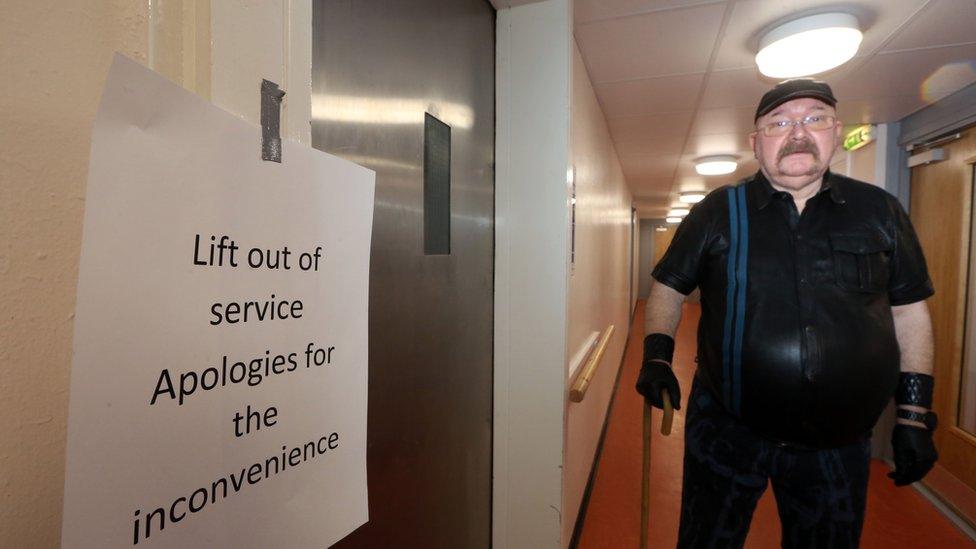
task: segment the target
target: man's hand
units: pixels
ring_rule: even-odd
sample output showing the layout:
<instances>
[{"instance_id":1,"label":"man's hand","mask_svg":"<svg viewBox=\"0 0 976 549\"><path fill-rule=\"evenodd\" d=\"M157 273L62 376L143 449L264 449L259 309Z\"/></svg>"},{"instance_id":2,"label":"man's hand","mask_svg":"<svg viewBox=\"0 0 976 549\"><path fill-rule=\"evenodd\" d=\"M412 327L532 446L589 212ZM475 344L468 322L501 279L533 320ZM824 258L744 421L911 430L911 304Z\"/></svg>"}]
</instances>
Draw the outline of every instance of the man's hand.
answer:
<instances>
[{"instance_id":1,"label":"man's hand","mask_svg":"<svg viewBox=\"0 0 976 549\"><path fill-rule=\"evenodd\" d=\"M647 336L644 341L644 351L642 367L636 383L636 389L652 406L664 409L661 394L662 389L667 389L674 409L680 409L680 387L670 365L673 356L674 346L674 340L665 334L655 333Z\"/></svg>"},{"instance_id":2,"label":"man's hand","mask_svg":"<svg viewBox=\"0 0 976 549\"><path fill-rule=\"evenodd\" d=\"M894 454L895 470L887 475L892 478L897 486L905 486L920 480L931 470L938 458L938 454L934 446L932 437L933 431L925 428L902 424L897 424L894 428L892 439Z\"/></svg>"},{"instance_id":3,"label":"man's hand","mask_svg":"<svg viewBox=\"0 0 976 549\"><path fill-rule=\"evenodd\" d=\"M897 422L892 435L892 445L894 452L895 470L887 475L895 481L896 486L904 486L921 480L931 469L939 457L933 442L933 435L938 423L936 414L930 411L933 398L934 378L930 375L918 372L907 371L901 373L894 400L898 406L897 413Z\"/></svg>"}]
</instances>

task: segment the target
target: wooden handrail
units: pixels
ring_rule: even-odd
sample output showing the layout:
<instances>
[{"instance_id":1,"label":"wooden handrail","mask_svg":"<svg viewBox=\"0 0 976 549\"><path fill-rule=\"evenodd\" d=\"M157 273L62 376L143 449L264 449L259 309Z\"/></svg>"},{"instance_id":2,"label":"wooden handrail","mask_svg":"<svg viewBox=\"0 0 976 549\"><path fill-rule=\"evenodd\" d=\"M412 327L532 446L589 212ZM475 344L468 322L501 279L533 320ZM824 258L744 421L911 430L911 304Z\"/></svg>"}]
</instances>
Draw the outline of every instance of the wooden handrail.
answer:
<instances>
[{"instance_id":1,"label":"wooden handrail","mask_svg":"<svg viewBox=\"0 0 976 549\"><path fill-rule=\"evenodd\" d=\"M588 387L602 359L604 353L609 343L611 337L615 329L614 325L609 325L601 335L596 348L580 371L573 383L570 392L570 402L581 402L584 398Z\"/></svg>"}]
</instances>

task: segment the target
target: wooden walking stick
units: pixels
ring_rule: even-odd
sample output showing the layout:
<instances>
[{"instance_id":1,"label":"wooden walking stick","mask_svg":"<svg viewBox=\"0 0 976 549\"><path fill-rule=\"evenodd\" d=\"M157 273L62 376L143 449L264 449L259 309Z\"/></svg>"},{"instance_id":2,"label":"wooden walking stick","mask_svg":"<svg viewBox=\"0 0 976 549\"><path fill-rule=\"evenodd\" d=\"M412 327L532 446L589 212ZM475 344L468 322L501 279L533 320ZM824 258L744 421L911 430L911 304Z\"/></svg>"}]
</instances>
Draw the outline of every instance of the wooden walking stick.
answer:
<instances>
[{"instance_id":1,"label":"wooden walking stick","mask_svg":"<svg viewBox=\"0 0 976 549\"><path fill-rule=\"evenodd\" d=\"M649 526L650 468L652 428L652 407L645 398L643 418L643 453L641 493L641 512L640 549L647 549ZM673 418L673 409L670 396L666 389L662 389L661 394L664 413L661 428L662 435L666 436L670 435Z\"/></svg>"}]
</instances>

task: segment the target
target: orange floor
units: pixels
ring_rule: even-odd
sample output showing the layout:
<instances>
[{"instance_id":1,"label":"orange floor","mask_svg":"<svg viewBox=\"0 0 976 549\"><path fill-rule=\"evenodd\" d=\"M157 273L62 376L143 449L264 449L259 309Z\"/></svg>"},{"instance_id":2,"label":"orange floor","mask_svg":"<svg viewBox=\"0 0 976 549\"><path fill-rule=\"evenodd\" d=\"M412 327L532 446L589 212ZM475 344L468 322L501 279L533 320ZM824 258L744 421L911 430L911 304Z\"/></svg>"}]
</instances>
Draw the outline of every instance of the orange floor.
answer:
<instances>
[{"instance_id":1,"label":"orange floor","mask_svg":"<svg viewBox=\"0 0 976 549\"><path fill-rule=\"evenodd\" d=\"M642 400L632 388L640 366L643 319L643 302L639 302L612 410L602 452L579 540L579 549L614 549L638 547L640 511ZM896 488L886 476L889 469L885 463L875 460L872 464L865 524L861 547L867 549L880 548L919 549L976 548L976 544L959 530L912 488ZM656 410L653 419L656 430L652 439L650 547L654 549L676 547L681 487L684 409L676 412L672 434L664 438L660 433L660 412ZM677 335L674 368L681 384L684 405L694 370L695 337L700 311L698 305L685 305L684 316ZM745 548L756 549L779 547L780 527L771 490L767 490L757 507Z\"/></svg>"}]
</instances>

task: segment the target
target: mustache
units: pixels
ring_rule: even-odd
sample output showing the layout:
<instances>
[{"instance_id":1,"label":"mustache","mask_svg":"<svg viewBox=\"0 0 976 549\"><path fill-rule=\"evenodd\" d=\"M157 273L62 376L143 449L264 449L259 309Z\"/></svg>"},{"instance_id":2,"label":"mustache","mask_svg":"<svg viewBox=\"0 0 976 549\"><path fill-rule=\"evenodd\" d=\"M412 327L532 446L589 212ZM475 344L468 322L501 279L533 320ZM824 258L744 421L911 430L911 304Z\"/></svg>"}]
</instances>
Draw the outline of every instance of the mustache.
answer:
<instances>
[{"instance_id":1,"label":"mustache","mask_svg":"<svg viewBox=\"0 0 976 549\"><path fill-rule=\"evenodd\" d=\"M819 161L819 152L815 144L808 140L804 140L792 141L788 141L779 152L777 156L777 161L781 160L787 155L795 153L807 153L812 154L815 160Z\"/></svg>"}]
</instances>

